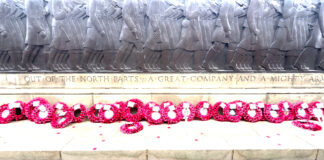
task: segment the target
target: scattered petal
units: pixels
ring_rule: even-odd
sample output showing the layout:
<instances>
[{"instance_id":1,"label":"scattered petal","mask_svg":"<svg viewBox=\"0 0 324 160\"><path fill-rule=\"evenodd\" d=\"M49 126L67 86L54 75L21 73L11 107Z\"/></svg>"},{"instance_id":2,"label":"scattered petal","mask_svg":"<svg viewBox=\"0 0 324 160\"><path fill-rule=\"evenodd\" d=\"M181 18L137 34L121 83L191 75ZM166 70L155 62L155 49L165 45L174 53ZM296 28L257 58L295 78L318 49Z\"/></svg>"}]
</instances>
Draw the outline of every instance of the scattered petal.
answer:
<instances>
[{"instance_id":1,"label":"scattered petal","mask_svg":"<svg viewBox=\"0 0 324 160\"><path fill-rule=\"evenodd\" d=\"M278 134L277 132L277 136L280 136L279 132Z\"/></svg>"},{"instance_id":2,"label":"scattered petal","mask_svg":"<svg viewBox=\"0 0 324 160\"><path fill-rule=\"evenodd\" d=\"M102 142L105 142L105 140L102 140Z\"/></svg>"},{"instance_id":3,"label":"scattered petal","mask_svg":"<svg viewBox=\"0 0 324 160\"><path fill-rule=\"evenodd\" d=\"M101 133L98 135L103 136L103 134Z\"/></svg>"},{"instance_id":4,"label":"scattered petal","mask_svg":"<svg viewBox=\"0 0 324 160\"><path fill-rule=\"evenodd\" d=\"M72 128L75 128L75 126L72 126Z\"/></svg>"},{"instance_id":5,"label":"scattered petal","mask_svg":"<svg viewBox=\"0 0 324 160\"><path fill-rule=\"evenodd\" d=\"M278 144L278 146L281 146L281 144Z\"/></svg>"},{"instance_id":6,"label":"scattered petal","mask_svg":"<svg viewBox=\"0 0 324 160\"><path fill-rule=\"evenodd\" d=\"M311 136L315 136L315 134L311 134Z\"/></svg>"},{"instance_id":7,"label":"scattered petal","mask_svg":"<svg viewBox=\"0 0 324 160\"><path fill-rule=\"evenodd\" d=\"M198 139L195 139L195 141L198 141Z\"/></svg>"},{"instance_id":8,"label":"scattered petal","mask_svg":"<svg viewBox=\"0 0 324 160\"><path fill-rule=\"evenodd\" d=\"M60 134L60 132L58 132L55 134Z\"/></svg>"},{"instance_id":9,"label":"scattered petal","mask_svg":"<svg viewBox=\"0 0 324 160\"><path fill-rule=\"evenodd\" d=\"M158 140L160 137L161 136L157 136Z\"/></svg>"},{"instance_id":10,"label":"scattered petal","mask_svg":"<svg viewBox=\"0 0 324 160\"><path fill-rule=\"evenodd\" d=\"M169 130L171 127L168 127Z\"/></svg>"},{"instance_id":11,"label":"scattered petal","mask_svg":"<svg viewBox=\"0 0 324 160\"><path fill-rule=\"evenodd\" d=\"M267 136L265 137L270 138L270 136Z\"/></svg>"},{"instance_id":12,"label":"scattered petal","mask_svg":"<svg viewBox=\"0 0 324 160\"><path fill-rule=\"evenodd\" d=\"M93 150L97 150L97 148L93 148Z\"/></svg>"},{"instance_id":13,"label":"scattered petal","mask_svg":"<svg viewBox=\"0 0 324 160\"><path fill-rule=\"evenodd\" d=\"M102 126L99 126L99 128L102 128Z\"/></svg>"}]
</instances>

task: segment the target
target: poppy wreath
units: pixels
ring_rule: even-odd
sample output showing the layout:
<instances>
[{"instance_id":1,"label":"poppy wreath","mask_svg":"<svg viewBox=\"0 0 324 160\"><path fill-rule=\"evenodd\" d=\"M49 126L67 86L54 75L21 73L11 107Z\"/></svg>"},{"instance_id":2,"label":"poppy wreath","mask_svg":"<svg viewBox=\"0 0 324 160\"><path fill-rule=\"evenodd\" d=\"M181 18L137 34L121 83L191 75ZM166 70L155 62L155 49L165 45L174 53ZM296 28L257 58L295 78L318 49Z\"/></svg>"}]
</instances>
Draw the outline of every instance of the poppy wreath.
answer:
<instances>
[{"instance_id":1,"label":"poppy wreath","mask_svg":"<svg viewBox=\"0 0 324 160\"><path fill-rule=\"evenodd\" d=\"M143 116L144 116L144 112L143 103L141 100L137 99L132 99L128 101L127 101L125 106L123 108L122 114L125 120L129 122L137 122L141 120L142 120ZM135 110L136 113L134 114L132 114L131 110Z\"/></svg>"},{"instance_id":2,"label":"poppy wreath","mask_svg":"<svg viewBox=\"0 0 324 160\"><path fill-rule=\"evenodd\" d=\"M153 108L154 106L158 106L160 105L155 102L151 101L152 102L149 102L144 105L143 106L144 115L143 115L146 120L148 119L147 115L149 114L147 112Z\"/></svg>"},{"instance_id":3,"label":"poppy wreath","mask_svg":"<svg viewBox=\"0 0 324 160\"><path fill-rule=\"evenodd\" d=\"M100 109L99 113L100 117L100 121L103 123L112 123L118 121L120 118L120 110L116 105L112 104L106 104Z\"/></svg>"},{"instance_id":4,"label":"poppy wreath","mask_svg":"<svg viewBox=\"0 0 324 160\"><path fill-rule=\"evenodd\" d=\"M258 103L250 103L246 104L243 108L243 117L246 121L251 122L257 122L261 120L262 120L263 116L263 114L261 108L256 104Z\"/></svg>"},{"instance_id":5,"label":"poppy wreath","mask_svg":"<svg viewBox=\"0 0 324 160\"><path fill-rule=\"evenodd\" d=\"M100 109L105 105L101 103L97 103L97 104L92 105L88 111L87 116L88 114L88 118L91 122L96 123L100 123L101 119L100 121L100 113L99 115Z\"/></svg>"},{"instance_id":6,"label":"poppy wreath","mask_svg":"<svg viewBox=\"0 0 324 160\"><path fill-rule=\"evenodd\" d=\"M265 105L264 114L265 118L268 122L275 123L282 123L284 121L285 115L283 110L283 106L280 106L276 104L267 104Z\"/></svg>"},{"instance_id":7,"label":"poppy wreath","mask_svg":"<svg viewBox=\"0 0 324 160\"><path fill-rule=\"evenodd\" d=\"M119 113L120 117L119 115L119 120L123 120L125 118L122 116L123 110L124 106L125 108L125 103L121 101L117 102L114 103L114 104L118 109Z\"/></svg>"},{"instance_id":8,"label":"poppy wreath","mask_svg":"<svg viewBox=\"0 0 324 160\"><path fill-rule=\"evenodd\" d=\"M133 134L141 131L142 129L143 131L143 125L141 123L137 122L128 122L124 124L120 127L121 132L125 134Z\"/></svg>"},{"instance_id":9,"label":"poppy wreath","mask_svg":"<svg viewBox=\"0 0 324 160\"><path fill-rule=\"evenodd\" d=\"M68 108L66 109L64 109L63 112L58 113L60 114L53 114L53 117L51 122L51 126L54 128L64 128L70 124L71 122L72 124L73 118L73 112Z\"/></svg>"},{"instance_id":10,"label":"poppy wreath","mask_svg":"<svg viewBox=\"0 0 324 160\"><path fill-rule=\"evenodd\" d=\"M193 104L190 103L185 101L186 102L182 102L179 104L179 108L181 109L182 116L182 120L191 121L195 118L195 112L196 110Z\"/></svg>"},{"instance_id":11,"label":"poppy wreath","mask_svg":"<svg viewBox=\"0 0 324 160\"><path fill-rule=\"evenodd\" d=\"M150 102L145 105L146 110L145 108L145 116L144 116L147 121L151 124L158 125L158 124L162 124L164 122L163 119L163 107L158 104L154 102Z\"/></svg>"},{"instance_id":12,"label":"poppy wreath","mask_svg":"<svg viewBox=\"0 0 324 160\"><path fill-rule=\"evenodd\" d=\"M294 126L307 130L315 131L319 131L323 129L322 128L320 125L307 121L294 120L292 123Z\"/></svg>"},{"instance_id":13,"label":"poppy wreath","mask_svg":"<svg viewBox=\"0 0 324 160\"><path fill-rule=\"evenodd\" d=\"M324 121L323 116L324 118L324 104L322 102L316 101L315 102L311 102L309 105L311 109L312 107L312 112L310 112L310 117L311 115L312 119L319 121Z\"/></svg>"},{"instance_id":14,"label":"poppy wreath","mask_svg":"<svg viewBox=\"0 0 324 160\"><path fill-rule=\"evenodd\" d=\"M202 101L198 103L195 108L196 108L196 117L201 120L203 121L207 121L208 120L212 117L213 113L213 108L211 104L208 104L210 103L206 101Z\"/></svg>"},{"instance_id":15,"label":"poppy wreath","mask_svg":"<svg viewBox=\"0 0 324 160\"><path fill-rule=\"evenodd\" d=\"M234 122L238 122L242 119L243 113L243 109L244 108L240 107L246 105L244 104L240 101L232 101L234 102L230 102L224 109L223 113L228 121ZM241 106L239 105L242 104Z\"/></svg>"},{"instance_id":16,"label":"poppy wreath","mask_svg":"<svg viewBox=\"0 0 324 160\"><path fill-rule=\"evenodd\" d=\"M9 103L9 107L11 107L15 109L15 115L14 119L17 120L15 121L22 120L26 119L25 112L25 106L26 104L22 101L16 101L13 103Z\"/></svg>"},{"instance_id":17,"label":"poppy wreath","mask_svg":"<svg viewBox=\"0 0 324 160\"><path fill-rule=\"evenodd\" d=\"M226 104L228 103L222 102L216 102L218 103L214 104L213 109L213 118L218 121L225 121L227 120L224 114L224 108L230 105Z\"/></svg>"},{"instance_id":18,"label":"poppy wreath","mask_svg":"<svg viewBox=\"0 0 324 160\"><path fill-rule=\"evenodd\" d=\"M0 124L4 124L9 123L13 120L14 120L15 116L15 112L16 112L15 108L9 108L9 104L4 104L0 106Z\"/></svg>"},{"instance_id":19,"label":"poppy wreath","mask_svg":"<svg viewBox=\"0 0 324 160\"><path fill-rule=\"evenodd\" d=\"M75 123L79 123L81 122L86 118L87 114L87 109L85 105L81 104L76 104L72 106L70 110L71 110L73 118L73 121L71 121Z\"/></svg>"},{"instance_id":20,"label":"poppy wreath","mask_svg":"<svg viewBox=\"0 0 324 160\"><path fill-rule=\"evenodd\" d=\"M302 102L298 102L300 103L297 103L294 105L296 118L299 119L307 119L307 120L312 118L313 108L308 105L309 104Z\"/></svg>"},{"instance_id":21,"label":"poppy wreath","mask_svg":"<svg viewBox=\"0 0 324 160\"><path fill-rule=\"evenodd\" d=\"M295 118L295 110L294 105L287 101L281 101L278 105L283 108L284 112L284 120L287 121L294 120Z\"/></svg>"},{"instance_id":22,"label":"poppy wreath","mask_svg":"<svg viewBox=\"0 0 324 160\"><path fill-rule=\"evenodd\" d=\"M25 116L31 121L33 121L32 117L32 113L35 107L37 107L41 105L45 105L47 106L51 104L47 101L47 100L43 98L38 97L36 98L35 98L28 102L25 106Z\"/></svg>"},{"instance_id":23,"label":"poppy wreath","mask_svg":"<svg viewBox=\"0 0 324 160\"><path fill-rule=\"evenodd\" d=\"M46 123L51 122L52 119L54 114L54 110L53 106L52 106L49 104L43 103L45 104L41 104L33 109L31 117L32 117L33 121L37 124L42 124Z\"/></svg>"},{"instance_id":24,"label":"poppy wreath","mask_svg":"<svg viewBox=\"0 0 324 160\"><path fill-rule=\"evenodd\" d=\"M183 116L181 108L174 105L170 103L169 105L163 108L163 110L162 114L164 122L167 122L169 124L175 124L180 122L183 117Z\"/></svg>"}]
</instances>

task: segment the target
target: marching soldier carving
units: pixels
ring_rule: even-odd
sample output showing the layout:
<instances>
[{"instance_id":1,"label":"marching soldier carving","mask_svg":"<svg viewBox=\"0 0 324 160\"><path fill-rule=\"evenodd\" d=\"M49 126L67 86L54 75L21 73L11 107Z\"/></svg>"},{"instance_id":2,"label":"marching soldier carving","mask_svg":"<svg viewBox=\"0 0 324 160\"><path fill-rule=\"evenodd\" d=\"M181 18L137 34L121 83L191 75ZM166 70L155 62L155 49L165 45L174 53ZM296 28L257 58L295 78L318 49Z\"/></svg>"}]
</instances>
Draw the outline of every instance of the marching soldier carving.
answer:
<instances>
[{"instance_id":1,"label":"marching soldier carving","mask_svg":"<svg viewBox=\"0 0 324 160\"><path fill-rule=\"evenodd\" d=\"M238 0L236 1L232 1L222 0L220 7L219 15L216 21L216 27L212 35L213 42L213 46L209 50L205 62L206 69L210 71L214 71L228 69L229 65L233 58L237 46L240 41L241 37L241 22L243 17L246 13L246 4Z\"/></svg>"},{"instance_id":2,"label":"marching soldier carving","mask_svg":"<svg viewBox=\"0 0 324 160\"><path fill-rule=\"evenodd\" d=\"M83 44L86 39L87 29L87 19L88 17L86 11L86 7L87 1L79 0L65 0L65 5L70 11L67 15L66 25L67 27L67 36L69 39L67 46L68 56L67 55L64 59L64 64L67 64L69 61L72 70L82 70L81 65L80 60L81 62L83 48Z\"/></svg>"},{"instance_id":3,"label":"marching soldier carving","mask_svg":"<svg viewBox=\"0 0 324 160\"><path fill-rule=\"evenodd\" d=\"M208 50L212 44L212 38L211 34L214 29L214 22L216 18L216 14L213 8L211 8L209 1L205 0L185 0L185 18L182 23L182 29L180 41L177 46L177 50L174 54L173 61L173 68L177 70L189 71L193 69L196 70L201 70L203 69L202 65L205 58ZM193 68L191 66L193 62Z\"/></svg>"},{"instance_id":4,"label":"marching soldier carving","mask_svg":"<svg viewBox=\"0 0 324 160\"><path fill-rule=\"evenodd\" d=\"M313 25L311 35L306 43L305 47L301 53L300 54L296 62L296 67L301 70L304 71L314 71L316 67L320 66L320 65L324 55L322 50L320 49L324 47L324 39L323 35L324 31L324 27L323 6L322 1L318 1L314 0L312 1L308 1L311 2L306 5L308 9L306 13L303 13L308 15L308 26Z\"/></svg>"},{"instance_id":5,"label":"marching soldier carving","mask_svg":"<svg viewBox=\"0 0 324 160\"><path fill-rule=\"evenodd\" d=\"M146 14L149 19L149 24L147 28L147 39L144 45L144 49L143 54L145 60L142 67L146 70L156 70L161 69L166 70L170 69L169 66L170 57L176 47L177 42L179 42L181 30L181 18L183 15L183 4L178 0L174 1L170 0L149 0Z\"/></svg>"},{"instance_id":6,"label":"marching soldier carving","mask_svg":"<svg viewBox=\"0 0 324 160\"><path fill-rule=\"evenodd\" d=\"M135 54L136 65L140 70L144 62L143 49L143 45L145 41L146 37L145 32L145 21L146 5L143 0L124 0L122 9L123 25L122 30L120 35L121 45L115 59L114 64L115 68L119 70L127 70L132 68L127 65L129 58L131 54Z\"/></svg>"},{"instance_id":7,"label":"marching soldier carving","mask_svg":"<svg viewBox=\"0 0 324 160\"><path fill-rule=\"evenodd\" d=\"M45 7L46 3L42 0L25 0L25 6L27 17L27 30L25 42L27 46L26 47L23 52L22 63L22 65L30 71L33 69L37 69L39 67L36 67L33 63L34 60L39 53L43 53L42 51L46 51L48 50L48 46L50 43L50 30L49 25L46 19L48 15L48 11L46 11Z\"/></svg>"},{"instance_id":8,"label":"marching soldier carving","mask_svg":"<svg viewBox=\"0 0 324 160\"><path fill-rule=\"evenodd\" d=\"M1 67L0 69L5 70L22 70L19 63L24 46L25 29L23 19L25 16L22 6L22 2L18 1L9 0L5 0L1 1L0 8L0 17L1 21L0 28L0 53L1 51L0 58ZM10 64L9 62L10 59Z\"/></svg>"},{"instance_id":9,"label":"marching soldier carving","mask_svg":"<svg viewBox=\"0 0 324 160\"><path fill-rule=\"evenodd\" d=\"M51 70L55 71L64 69L58 66L58 64L61 64L64 56L65 53L66 55L67 47L68 42L69 43L70 39L68 35L68 30L67 30L69 26L67 26L67 18L68 12L70 12L63 2L63 0L52 0L51 8L52 16L53 14L52 25L52 32L53 38L51 43L49 57L48 66ZM54 63L55 59L57 60L56 62L56 66L55 68L53 63Z\"/></svg>"}]
</instances>

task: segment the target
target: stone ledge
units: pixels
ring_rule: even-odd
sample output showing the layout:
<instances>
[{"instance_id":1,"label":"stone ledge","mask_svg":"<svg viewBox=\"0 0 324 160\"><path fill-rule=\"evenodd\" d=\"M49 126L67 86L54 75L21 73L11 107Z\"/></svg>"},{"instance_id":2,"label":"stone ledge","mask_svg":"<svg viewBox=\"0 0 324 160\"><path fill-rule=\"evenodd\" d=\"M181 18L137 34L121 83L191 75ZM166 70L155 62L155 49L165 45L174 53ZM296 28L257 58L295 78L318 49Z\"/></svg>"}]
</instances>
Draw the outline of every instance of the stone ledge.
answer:
<instances>
[{"instance_id":1,"label":"stone ledge","mask_svg":"<svg viewBox=\"0 0 324 160\"><path fill-rule=\"evenodd\" d=\"M246 160L250 159L271 160L291 160L295 159L300 160L318 160L324 155L324 131L316 132L306 131L292 126L291 122L285 122L281 124L273 124L266 122L251 123L243 122L236 123L222 122L218 122L214 120L203 121L184 122L173 125L167 125L151 126L143 122L144 127L143 131L133 135L125 135L120 132L119 128L124 122L120 123L106 124L95 124L87 121L79 124L73 124L63 129L52 129L50 124L38 125L28 121L13 122L9 124L0 125L0 160L29 160L33 159L66 160L100 159L123 160L143 159L154 160L180 160L187 159L216 160Z\"/></svg>"}]
</instances>

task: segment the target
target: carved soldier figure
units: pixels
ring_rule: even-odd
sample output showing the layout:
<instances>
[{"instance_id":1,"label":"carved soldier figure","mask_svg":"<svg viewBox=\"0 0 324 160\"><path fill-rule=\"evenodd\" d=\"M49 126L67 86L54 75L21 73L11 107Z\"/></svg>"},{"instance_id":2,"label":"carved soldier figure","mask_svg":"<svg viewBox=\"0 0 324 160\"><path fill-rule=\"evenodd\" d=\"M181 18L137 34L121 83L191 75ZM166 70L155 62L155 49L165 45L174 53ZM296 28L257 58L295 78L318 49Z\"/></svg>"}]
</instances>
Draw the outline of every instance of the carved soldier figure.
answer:
<instances>
[{"instance_id":1,"label":"carved soldier figure","mask_svg":"<svg viewBox=\"0 0 324 160\"><path fill-rule=\"evenodd\" d=\"M160 68L158 64L160 64L159 60L161 56L161 66L163 70L167 70L171 68L168 67L171 53L176 49L176 45L180 38L181 28L181 24L180 20L183 15L183 5L180 1L164 0L149 0L146 14L149 19L149 24L147 30L147 39L145 43L144 48L143 55L145 60L142 68L147 69L153 70L151 69L156 70Z\"/></svg>"},{"instance_id":2,"label":"carved soldier figure","mask_svg":"<svg viewBox=\"0 0 324 160\"><path fill-rule=\"evenodd\" d=\"M73 70L81 70L81 65L80 61L82 56L83 44L86 39L87 29L87 19L86 6L87 2L86 1L78 0L66 0L65 5L70 11L67 15L67 19L66 23L67 27L67 37L69 37L69 41L67 45L68 55L64 59L64 63L66 64L68 59L67 58L68 56L72 71Z\"/></svg>"},{"instance_id":3,"label":"carved soldier figure","mask_svg":"<svg viewBox=\"0 0 324 160\"><path fill-rule=\"evenodd\" d=\"M57 59L60 64L64 53L66 53L67 49L67 45L70 40L70 37L68 37L68 32L67 28L70 26L67 26L68 21L67 20L67 16L69 11L62 0L52 0L51 8L52 16L53 14L52 25L52 31L53 37L50 48L49 60L48 61L48 66L51 70L55 71L59 69L62 70L63 68L54 67L54 60Z\"/></svg>"},{"instance_id":4,"label":"carved soldier figure","mask_svg":"<svg viewBox=\"0 0 324 160\"><path fill-rule=\"evenodd\" d=\"M185 18L182 23L182 27L181 38L176 51L173 58L173 68L177 70L178 69L187 71L192 69L191 64L193 59L193 70L201 70L203 69L202 65L208 50L211 46L212 42L211 34L215 27L214 22L216 18L216 14L213 7L211 8L210 2L206 0L185 0Z\"/></svg>"},{"instance_id":5,"label":"carved soldier figure","mask_svg":"<svg viewBox=\"0 0 324 160\"><path fill-rule=\"evenodd\" d=\"M32 64L36 56L40 53L42 49L44 50L49 47L48 46L50 43L50 30L46 17L48 13L45 8L45 4L44 0L25 0L25 6L27 17L27 33L25 42L27 46L24 50L22 60L22 65L28 69L29 70L31 70L36 67Z\"/></svg>"},{"instance_id":6,"label":"carved soldier figure","mask_svg":"<svg viewBox=\"0 0 324 160\"><path fill-rule=\"evenodd\" d=\"M262 64L271 45L272 44L275 30L275 19L281 11L281 6L280 2L275 0L271 1L259 0L251 0L248 10L247 14L247 18L244 24L244 29L241 42L240 43L237 50L236 55L234 59L237 59L236 64L233 66L235 70L241 71L245 71L252 70L252 62L253 64L253 69L258 70L263 70Z\"/></svg>"},{"instance_id":7,"label":"carved soldier figure","mask_svg":"<svg viewBox=\"0 0 324 160\"><path fill-rule=\"evenodd\" d=\"M144 61L143 56L142 50L143 52L143 45L145 41L146 37L145 32L145 17L146 5L143 0L124 0L123 5L122 18L123 16L123 25L120 37L122 44L116 56L114 63L115 68L121 70L125 70L130 69L126 64L128 60L132 53L136 53L136 64L141 70L141 65Z\"/></svg>"},{"instance_id":8,"label":"carved soldier figure","mask_svg":"<svg viewBox=\"0 0 324 160\"><path fill-rule=\"evenodd\" d=\"M324 46L324 23L323 25L324 20L323 13L324 15L323 1L313 0L311 1L306 1L310 3L305 3L305 7L309 8L308 9L308 24L313 26L313 31L312 29L311 35L306 43L305 47L302 52L299 56L296 62L296 67L301 70L304 71L311 71L315 70L316 67L320 66L322 60L324 55L321 50Z\"/></svg>"},{"instance_id":9,"label":"carved soldier figure","mask_svg":"<svg viewBox=\"0 0 324 160\"><path fill-rule=\"evenodd\" d=\"M108 49L108 37L109 39L107 32L107 20L106 16L107 16L106 12L108 11L108 1L104 0L90 0L89 5L89 17L87 27L88 25L87 34L87 38L85 44L85 48L82 59L82 67L87 70L88 70L90 66L93 71L99 69L100 65L100 64L99 60L102 55L102 52Z\"/></svg>"},{"instance_id":10,"label":"carved soldier figure","mask_svg":"<svg viewBox=\"0 0 324 160\"><path fill-rule=\"evenodd\" d=\"M1 23L2 29L0 29L2 34L1 38L1 45L3 45L0 50L2 53L0 56L0 61L2 68L0 69L11 70L13 69L18 70L22 69L19 65L19 63L21 56L22 51L24 47L24 34L25 30L22 30L23 20L24 16L25 16L21 7L19 3L19 1L7 0L3 0L1 3L0 13L2 18L1 19ZM10 65L8 65L9 61L10 58Z\"/></svg>"},{"instance_id":11,"label":"carved soldier figure","mask_svg":"<svg viewBox=\"0 0 324 160\"><path fill-rule=\"evenodd\" d=\"M243 16L246 15L247 4L238 0L234 1L222 0L220 8L219 15L216 22L216 27L212 34L213 40L213 46L209 50L205 62L206 69L212 71L219 70L223 70L229 67L231 61L234 55L234 53L241 38L241 32Z\"/></svg>"},{"instance_id":12,"label":"carved soldier figure","mask_svg":"<svg viewBox=\"0 0 324 160\"><path fill-rule=\"evenodd\" d=\"M123 23L122 14L122 5L121 0L108 0L109 5L107 11L106 21L108 22L107 24L106 31L108 38L108 43L107 47L108 49L104 51L102 63L103 64L105 69L108 70L112 70L116 69L113 66L114 60L119 48L120 48L121 44L120 40L119 39L121 32Z\"/></svg>"},{"instance_id":13,"label":"carved soldier figure","mask_svg":"<svg viewBox=\"0 0 324 160\"><path fill-rule=\"evenodd\" d=\"M296 69L295 64L299 54L304 47L307 40L309 34L308 21L308 17L310 14L308 7L307 9L304 1L284 0L283 13L282 17L279 22L278 27L276 31L275 40L272 45L268 55L264 62L264 66L267 70L278 71L282 71L286 68L290 70Z\"/></svg>"}]
</instances>

